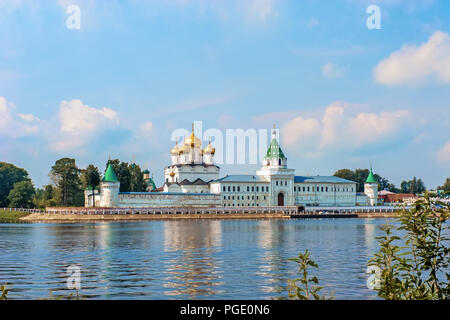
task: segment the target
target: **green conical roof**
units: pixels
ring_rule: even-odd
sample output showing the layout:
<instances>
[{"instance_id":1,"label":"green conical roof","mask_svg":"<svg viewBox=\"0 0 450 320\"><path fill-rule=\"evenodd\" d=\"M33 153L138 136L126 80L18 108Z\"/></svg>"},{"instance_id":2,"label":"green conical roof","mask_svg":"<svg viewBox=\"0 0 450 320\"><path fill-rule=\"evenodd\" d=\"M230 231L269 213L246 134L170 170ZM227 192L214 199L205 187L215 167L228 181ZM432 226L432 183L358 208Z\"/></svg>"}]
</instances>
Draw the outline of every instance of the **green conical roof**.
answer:
<instances>
[{"instance_id":1,"label":"green conical roof","mask_svg":"<svg viewBox=\"0 0 450 320\"><path fill-rule=\"evenodd\" d=\"M367 178L366 183L378 183L373 174L372 169L371 167L369 174Z\"/></svg>"},{"instance_id":2,"label":"green conical roof","mask_svg":"<svg viewBox=\"0 0 450 320\"><path fill-rule=\"evenodd\" d=\"M108 166L103 179L104 182L119 182L115 173L111 165L112 164L108 164Z\"/></svg>"},{"instance_id":3,"label":"green conical roof","mask_svg":"<svg viewBox=\"0 0 450 320\"><path fill-rule=\"evenodd\" d=\"M272 139L271 143L268 149L266 154L266 158L275 158L286 159L286 158L279 145L277 140L275 138L273 139Z\"/></svg>"}]
</instances>

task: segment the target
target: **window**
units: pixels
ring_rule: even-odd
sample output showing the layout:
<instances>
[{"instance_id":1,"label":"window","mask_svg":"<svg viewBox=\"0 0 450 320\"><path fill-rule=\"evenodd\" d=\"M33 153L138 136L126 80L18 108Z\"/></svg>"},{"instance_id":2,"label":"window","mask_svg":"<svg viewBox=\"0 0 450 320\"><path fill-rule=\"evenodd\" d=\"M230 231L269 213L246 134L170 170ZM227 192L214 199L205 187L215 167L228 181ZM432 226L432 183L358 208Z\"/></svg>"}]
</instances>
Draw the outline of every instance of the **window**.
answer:
<instances>
[{"instance_id":1,"label":"window","mask_svg":"<svg viewBox=\"0 0 450 320\"><path fill-rule=\"evenodd\" d=\"M286 187L288 183L286 182L288 181L285 181L285 185Z\"/></svg>"},{"instance_id":2,"label":"window","mask_svg":"<svg viewBox=\"0 0 450 320\"><path fill-rule=\"evenodd\" d=\"M238 186L237 189L238 192L240 192L240 186Z\"/></svg>"},{"instance_id":3,"label":"window","mask_svg":"<svg viewBox=\"0 0 450 320\"><path fill-rule=\"evenodd\" d=\"M295 185L294 188L294 192L296 192L297 191Z\"/></svg>"},{"instance_id":4,"label":"window","mask_svg":"<svg viewBox=\"0 0 450 320\"><path fill-rule=\"evenodd\" d=\"M223 186L223 192L227 191L226 190L226 188L227 187Z\"/></svg>"},{"instance_id":5,"label":"window","mask_svg":"<svg viewBox=\"0 0 450 320\"><path fill-rule=\"evenodd\" d=\"M250 196L248 196L248 201L250 198Z\"/></svg>"},{"instance_id":6,"label":"window","mask_svg":"<svg viewBox=\"0 0 450 320\"><path fill-rule=\"evenodd\" d=\"M254 186L252 186L252 192L254 192Z\"/></svg>"},{"instance_id":7,"label":"window","mask_svg":"<svg viewBox=\"0 0 450 320\"><path fill-rule=\"evenodd\" d=\"M228 186L228 192L232 191L231 190L231 188L232 187Z\"/></svg>"},{"instance_id":8,"label":"window","mask_svg":"<svg viewBox=\"0 0 450 320\"><path fill-rule=\"evenodd\" d=\"M322 186L321 188L321 192L323 192L324 191L324 187Z\"/></svg>"},{"instance_id":9,"label":"window","mask_svg":"<svg viewBox=\"0 0 450 320\"><path fill-rule=\"evenodd\" d=\"M276 181L276 186L278 186L278 181Z\"/></svg>"},{"instance_id":10,"label":"window","mask_svg":"<svg viewBox=\"0 0 450 320\"><path fill-rule=\"evenodd\" d=\"M250 188L251 187L247 186L247 192L251 191L250 190Z\"/></svg>"},{"instance_id":11,"label":"window","mask_svg":"<svg viewBox=\"0 0 450 320\"><path fill-rule=\"evenodd\" d=\"M328 187L327 188L326 186L325 191L328 192Z\"/></svg>"},{"instance_id":12,"label":"window","mask_svg":"<svg viewBox=\"0 0 450 320\"><path fill-rule=\"evenodd\" d=\"M267 193L269 191L269 187L267 185L266 189Z\"/></svg>"},{"instance_id":13,"label":"window","mask_svg":"<svg viewBox=\"0 0 450 320\"><path fill-rule=\"evenodd\" d=\"M259 200L259 196L256 196L256 200Z\"/></svg>"},{"instance_id":14,"label":"window","mask_svg":"<svg viewBox=\"0 0 450 320\"><path fill-rule=\"evenodd\" d=\"M305 192L306 188L307 187L303 186L303 192Z\"/></svg>"},{"instance_id":15,"label":"window","mask_svg":"<svg viewBox=\"0 0 450 320\"><path fill-rule=\"evenodd\" d=\"M266 200L266 196L264 196L264 200Z\"/></svg>"},{"instance_id":16,"label":"window","mask_svg":"<svg viewBox=\"0 0 450 320\"><path fill-rule=\"evenodd\" d=\"M310 191L310 187L308 185L307 189L308 193Z\"/></svg>"},{"instance_id":17,"label":"window","mask_svg":"<svg viewBox=\"0 0 450 320\"><path fill-rule=\"evenodd\" d=\"M236 188L237 187L233 186L233 192L237 191L236 190Z\"/></svg>"},{"instance_id":18,"label":"window","mask_svg":"<svg viewBox=\"0 0 450 320\"><path fill-rule=\"evenodd\" d=\"M233 201L234 200L234 196L232 196Z\"/></svg>"}]
</instances>

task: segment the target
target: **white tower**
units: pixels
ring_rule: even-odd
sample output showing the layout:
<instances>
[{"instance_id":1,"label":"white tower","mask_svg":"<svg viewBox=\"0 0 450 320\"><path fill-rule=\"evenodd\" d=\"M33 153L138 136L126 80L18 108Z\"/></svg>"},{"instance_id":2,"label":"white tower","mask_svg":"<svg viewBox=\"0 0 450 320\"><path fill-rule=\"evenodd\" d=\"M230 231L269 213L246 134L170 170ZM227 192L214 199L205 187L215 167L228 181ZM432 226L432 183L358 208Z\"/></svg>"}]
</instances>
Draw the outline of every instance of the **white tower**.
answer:
<instances>
[{"instance_id":1,"label":"white tower","mask_svg":"<svg viewBox=\"0 0 450 320\"><path fill-rule=\"evenodd\" d=\"M103 180L100 185L101 189L101 200L100 207L119 207L119 194L120 184L114 171L110 163L109 164L104 176Z\"/></svg>"},{"instance_id":2,"label":"white tower","mask_svg":"<svg viewBox=\"0 0 450 320\"><path fill-rule=\"evenodd\" d=\"M262 176L264 180L270 182L270 205L279 206L291 206L295 204L294 194L293 190L294 184L294 169L289 169L287 166L287 159L281 149L276 136L277 131L274 126L271 137L271 142L263 161L263 167L255 173L259 176Z\"/></svg>"},{"instance_id":3,"label":"white tower","mask_svg":"<svg viewBox=\"0 0 450 320\"><path fill-rule=\"evenodd\" d=\"M364 192L366 195L368 199L368 204L372 206L376 206L378 202L378 183L375 178L372 171L372 167L371 166L370 171L370 172L366 181L364 185Z\"/></svg>"}]
</instances>

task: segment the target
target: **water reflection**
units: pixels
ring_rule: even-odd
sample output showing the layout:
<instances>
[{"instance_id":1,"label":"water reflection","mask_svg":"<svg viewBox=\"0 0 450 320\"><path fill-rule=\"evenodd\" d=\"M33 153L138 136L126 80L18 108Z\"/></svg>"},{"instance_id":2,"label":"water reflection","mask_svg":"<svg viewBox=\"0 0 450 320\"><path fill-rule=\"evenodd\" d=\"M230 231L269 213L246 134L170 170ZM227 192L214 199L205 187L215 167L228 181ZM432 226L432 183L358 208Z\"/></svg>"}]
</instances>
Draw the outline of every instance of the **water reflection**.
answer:
<instances>
[{"instance_id":1,"label":"water reflection","mask_svg":"<svg viewBox=\"0 0 450 320\"><path fill-rule=\"evenodd\" d=\"M164 287L167 289L163 292L169 296L185 297L194 299L201 297L205 297L217 294L220 290L219 285L224 284L219 281L221 272L220 267L224 263L216 258L216 254L221 245L221 221L201 220L197 221L168 221L164 222L164 249L166 256L164 260Z\"/></svg>"},{"instance_id":2,"label":"water reflection","mask_svg":"<svg viewBox=\"0 0 450 320\"><path fill-rule=\"evenodd\" d=\"M377 248L375 237L379 234L378 226L383 220L338 219L328 220L186 220L135 222L118 222L79 224L0 224L0 283L9 282L12 289L13 298L47 298L49 289L58 293L68 293L66 286L67 275L66 268L72 264L81 267L81 293L91 298L114 299L155 299L168 298L185 299L266 299L286 295L285 288L288 279L296 277L297 265L287 259L296 257L300 251L308 249L320 268L315 272L319 277L322 285L338 298L372 298L376 295L365 286L367 261Z\"/></svg>"}]
</instances>

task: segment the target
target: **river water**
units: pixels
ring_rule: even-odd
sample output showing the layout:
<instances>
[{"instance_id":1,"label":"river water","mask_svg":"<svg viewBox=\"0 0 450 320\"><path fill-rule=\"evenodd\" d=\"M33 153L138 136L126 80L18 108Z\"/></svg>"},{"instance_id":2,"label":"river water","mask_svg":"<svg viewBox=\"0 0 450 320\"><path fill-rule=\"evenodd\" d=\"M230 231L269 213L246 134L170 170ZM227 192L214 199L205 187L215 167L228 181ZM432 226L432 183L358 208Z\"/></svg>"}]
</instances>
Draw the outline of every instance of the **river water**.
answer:
<instances>
[{"instance_id":1,"label":"river water","mask_svg":"<svg viewBox=\"0 0 450 320\"><path fill-rule=\"evenodd\" d=\"M378 227L384 223L385 219L351 219L253 220L184 220L59 224L0 224L0 285L6 282L11 290L9 298L13 299L48 298L50 289L56 295L68 295L71 291L67 290L68 266L80 267L80 294L90 299L268 299L287 296L286 286L288 279L296 278L297 264L286 259L297 257L299 252L308 249L320 268L311 270L311 275L317 275L324 288L322 292L338 299L376 299L376 293L367 287L367 263L378 247L375 237L383 233Z\"/></svg>"}]
</instances>

